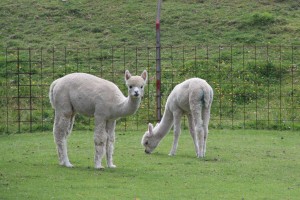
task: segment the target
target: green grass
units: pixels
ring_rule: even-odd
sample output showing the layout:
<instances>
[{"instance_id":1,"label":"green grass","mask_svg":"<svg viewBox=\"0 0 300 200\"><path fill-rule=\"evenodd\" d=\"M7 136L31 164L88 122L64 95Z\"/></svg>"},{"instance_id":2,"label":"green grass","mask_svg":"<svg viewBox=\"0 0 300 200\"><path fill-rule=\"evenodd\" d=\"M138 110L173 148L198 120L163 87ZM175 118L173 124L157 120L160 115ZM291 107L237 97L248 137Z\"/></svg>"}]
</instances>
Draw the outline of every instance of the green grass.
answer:
<instances>
[{"instance_id":1,"label":"green grass","mask_svg":"<svg viewBox=\"0 0 300 200\"><path fill-rule=\"evenodd\" d=\"M142 132L118 132L114 159L118 169L93 170L93 137L91 131L74 132L69 141L69 157L76 168L70 169L59 166L52 135L48 132L44 133L5 135L0 135L0 199L238 199L297 199L300 195L300 159L299 132L293 132L237 130L211 130L209 137L207 155L206 159L197 159L193 150L192 140L186 131L181 135L177 157L167 157L173 136L168 135L152 155L145 155L140 144ZM94 54L110 60L111 53L102 52L99 47L123 46L138 47L155 46L155 29L156 1L150 0L141 1L133 0L124 1L114 0L91 1L87 0L50 1L24 0L13 1L0 0L0 50L1 96L5 97L6 81L6 68L13 75L16 71L16 62L5 64L5 60L17 60L16 52L10 51L6 59L4 48L44 48L44 73L52 65L47 63L52 48L57 48L57 59L62 61L54 64L56 68L67 67L61 73L86 70L86 65L94 55L86 56L88 51L79 52L80 62L64 63L64 48L89 48L98 49ZM300 21L299 2L292 0L262 0L258 1L232 0L217 1L213 0L167 0L162 3L161 24L161 38L162 46L190 46L203 45L216 46L225 44L244 45L300 45ZM217 97L222 96L220 90L230 93L233 89L237 95L225 96L222 102L224 118L241 120L234 127L243 127L243 116L246 123L246 128L270 128L276 125L283 129L289 129L290 124L283 128L285 121L298 119L296 114L299 109L299 87L298 82L299 50L293 56L288 49L278 56L276 49L267 57L257 58L270 61L275 65L241 63L241 49L231 49L227 46L222 50L223 54L217 55L219 48L209 56L217 59L194 64L193 53L186 55L187 62L183 65L175 62L173 70L181 69L178 75L182 79L194 75L192 70L198 67L206 68L198 73L213 84ZM126 63L123 65L122 48L116 54L115 70L121 71L124 67L135 68L148 67L152 70L152 63L148 66L134 61L135 51L126 56ZM292 108L279 115L275 113L269 114L269 108L278 108L277 96L279 92L284 96L283 107ZM51 129L53 112L49 111L45 117L35 113L33 118L51 121L46 129ZM15 77L9 77L9 96L16 96ZM221 85L227 78L222 73L231 74L231 80L242 87ZM271 124L256 124L252 119L255 114L261 119L272 119ZM266 73L271 67L273 72L289 72L280 77L283 85L279 90L278 75ZM293 77L295 84L292 91L290 85L290 72L292 63L295 69ZM264 98L255 99L257 94L264 94L267 90L271 91L268 103ZM53 79L45 76L43 80L37 79L39 84L49 84ZM1 113L6 113L6 105L5 98L1 98ZM215 119L220 105L216 98L213 115ZM165 72L163 82L177 79ZM74 49L68 56L77 60L78 49ZM9 109L16 113L16 104L12 101ZM249 48L249 58L255 57L254 50ZM94 73L99 73L100 64L96 62ZM250 73L240 77L241 68ZM41 60L33 51L32 60ZM216 74L216 66L226 70ZM27 71L26 66L21 64L20 72ZM34 64L32 70L42 69L38 64ZM232 101L237 110L229 110ZM170 68L170 63L165 62L164 69ZM21 56L21 60L28 60L28 56ZM166 92L172 88L163 85ZM226 120L222 125L231 127ZM243 114L244 105L249 112ZM17 125L11 125L13 130L17 129ZM103 65L112 66L109 61ZM15 116L8 119L15 122ZM35 75L39 71L29 71ZM48 92L40 92L46 97ZM181 58L182 54L173 54ZM21 92L29 93L23 88ZM261 107L254 111L258 104ZM47 101L46 109L50 109ZM6 126L0 130L5 132ZM230 67L235 67L231 73ZM104 71L103 76L109 76ZM150 94L154 91L152 85ZM293 128L298 130L298 124ZM44 86L43 91L49 90ZM273 84L266 84L266 80ZM7 120L1 118L2 123ZM292 100L294 107L290 106ZM28 84L26 79L23 84Z\"/></svg>"},{"instance_id":2,"label":"green grass","mask_svg":"<svg viewBox=\"0 0 300 200\"><path fill-rule=\"evenodd\" d=\"M162 71L162 89L164 101L175 84L190 77L197 76L207 80L214 87L215 95L212 115L217 120L221 115L225 120L230 119L241 120L237 124L215 123L213 127L224 128L232 127L243 128L269 128L298 130L300 126L297 114L299 109L299 55L299 46L292 48L290 45L300 45L300 11L300 4L293 0L248 0L225 0L221 1L211 0L174 0L163 1L161 15ZM0 112L9 114L0 116L0 132L13 132L51 130L53 113L48 101L41 102L38 98L29 106L27 97L18 102L25 110L19 111L15 96L41 96L47 100L48 85L56 78L76 71L92 73L114 82L126 93L123 81L123 72L125 68L134 71L148 69L150 77L148 104L144 101L142 107L151 109L150 117L140 114L138 118L148 122L155 118L155 76L155 22L157 1L149 0L105 0L99 1L81 0L56 1L42 0L21 0L15 1L1 0L0 8ZM17 120L37 122L30 128L26 123L18 130ZM33 115L27 110L30 106L37 109ZM17 83L34 86L31 88L24 86L17 88ZM195 56L194 46L197 46L197 62ZM85 120L82 127L86 128L89 121ZM285 100L279 101L279 94ZM18 52L13 48L23 48ZM282 113L278 113L278 106ZM172 51L168 46L173 46ZM185 46L185 51L180 47ZM4 53L7 46L7 54ZM9 125L5 124L9 120Z\"/></svg>"},{"instance_id":3,"label":"green grass","mask_svg":"<svg viewBox=\"0 0 300 200\"><path fill-rule=\"evenodd\" d=\"M0 47L45 47L92 47L116 45L129 45L140 46L155 45L155 22L157 1L149 0L142 1L134 0L110 0L94 1L86 0L58 1L17 0L19 1L1 0L0 5L0 24L2 28L0 33ZM293 0L276 0L272 1L266 0L257 1L225 0L221 1L209 0L175 0L171 1L163 1L161 16L161 36L163 45L186 45L209 44L299 44L300 20L296 20L300 17L299 11L300 7L298 2Z\"/></svg>"},{"instance_id":4,"label":"green grass","mask_svg":"<svg viewBox=\"0 0 300 200\"><path fill-rule=\"evenodd\" d=\"M196 159L192 141L187 131L183 131L179 143L179 148L176 156L171 158L167 155L171 147L172 134L167 135L153 154L149 155L144 154L143 149L139 143L143 132L118 132L116 141L114 158L117 168L98 171L93 168L93 158L94 152L92 132L74 132L69 139L69 156L75 168L70 169L59 166L51 132L30 134L0 135L0 199L149 199L294 199L298 199L300 192L300 170L299 141L300 137L299 132L235 130L211 130L208 141L207 157L203 159Z\"/></svg>"}]
</instances>

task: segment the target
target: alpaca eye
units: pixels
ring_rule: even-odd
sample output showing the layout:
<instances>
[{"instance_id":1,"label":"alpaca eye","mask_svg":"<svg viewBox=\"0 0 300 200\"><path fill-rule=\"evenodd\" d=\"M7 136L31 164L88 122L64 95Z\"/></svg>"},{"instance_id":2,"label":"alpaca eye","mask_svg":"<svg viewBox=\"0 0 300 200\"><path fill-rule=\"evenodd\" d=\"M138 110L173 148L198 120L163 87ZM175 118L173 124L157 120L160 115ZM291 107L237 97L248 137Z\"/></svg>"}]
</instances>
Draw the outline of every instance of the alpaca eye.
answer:
<instances>
[{"instance_id":1,"label":"alpaca eye","mask_svg":"<svg viewBox=\"0 0 300 200\"><path fill-rule=\"evenodd\" d=\"M145 145L148 145L148 141L147 142L146 140Z\"/></svg>"},{"instance_id":2,"label":"alpaca eye","mask_svg":"<svg viewBox=\"0 0 300 200\"><path fill-rule=\"evenodd\" d=\"M144 86L141 86L141 90L143 87Z\"/></svg>"},{"instance_id":3,"label":"alpaca eye","mask_svg":"<svg viewBox=\"0 0 300 200\"><path fill-rule=\"evenodd\" d=\"M130 90L132 87L133 86L129 86Z\"/></svg>"}]
</instances>

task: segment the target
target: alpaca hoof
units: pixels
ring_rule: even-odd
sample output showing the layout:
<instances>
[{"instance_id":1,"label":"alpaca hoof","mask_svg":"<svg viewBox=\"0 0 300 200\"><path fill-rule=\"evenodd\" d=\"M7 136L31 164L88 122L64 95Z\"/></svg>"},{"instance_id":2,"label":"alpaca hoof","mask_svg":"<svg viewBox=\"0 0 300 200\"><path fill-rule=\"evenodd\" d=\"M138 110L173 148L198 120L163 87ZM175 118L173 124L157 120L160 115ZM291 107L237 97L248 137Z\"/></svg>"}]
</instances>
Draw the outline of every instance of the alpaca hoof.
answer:
<instances>
[{"instance_id":1,"label":"alpaca hoof","mask_svg":"<svg viewBox=\"0 0 300 200\"><path fill-rule=\"evenodd\" d=\"M104 170L105 168L101 165L99 166L95 166L95 169L100 170Z\"/></svg>"},{"instance_id":2,"label":"alpaca hoof","mask_svg":"<svg viewBox=\"0 0 300 200\"><path fill-rule=\"evenodd\" d=\"M70 168L73 168L73 165L69 162L61 162L60 165L63 166Z\"/></svg>"},{"instance_id":3,"label":"alpaca hoof","mask_svg":"<svg viewBox=\"0 0 300 200\"><path fill-rule=\"evenodd\" d=\"M70 163L66 164L65 166L69 168L73 168L74 166Z\"/></svg>"},{"instance_id":4,"label":"alpaca hoof","mask_svg":"<svg viewBox=\"0 0 300 200\"><path fill-rule=\"evenodd\" d=\"M204 154L202 153L197 153L197 158L203 158L204 156Z\"/></svg>"},{"instance_id":5,"label":"alpaca hoof","mask_svg":"<svg viewBox=\"0 0 300 200\"><path fill-rule=\"evenodd\" d=\"M175 156L175 153L171 153L171 152L167 155L171 156Z\"/></svg>"},{"instance_id":6,"label":"alpaca hoof","mask_svg":"<svg viewBox=\"0 0 300 200\"><path fill-rule=\"evenodd\" d=\"M117 166L112 164L107 167L109 168L116 168Z\"/></svg>"}]
</instances>

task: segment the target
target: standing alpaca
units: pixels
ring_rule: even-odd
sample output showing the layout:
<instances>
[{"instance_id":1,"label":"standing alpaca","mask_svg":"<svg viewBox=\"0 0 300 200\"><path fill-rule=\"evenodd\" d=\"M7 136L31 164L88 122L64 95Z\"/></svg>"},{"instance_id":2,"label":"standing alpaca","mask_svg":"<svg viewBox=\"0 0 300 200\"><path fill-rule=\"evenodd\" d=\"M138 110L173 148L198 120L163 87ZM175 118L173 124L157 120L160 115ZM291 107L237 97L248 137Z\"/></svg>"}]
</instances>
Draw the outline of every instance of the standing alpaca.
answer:
<instances>
[{"instance_id":1,"label":"standing alpaca","mask_svg":"<svg viewBox=\"0 0 300 200\"><path fill-rule=\"evenodd\" d=\"M178 144L178 140L180 133L181 119L182 115L186 114L188 118L190 133L193 139L195 147L196 154L198 158L205 156L206 148L206 143L208 132L208 127L210 116L210 110L213 98L213 91L211 87L205 80L197 78L193 78L185 81L177 85L170 94L167 100L164 113L161 122L154 127L149 122L148 129L142 139L142 144L145 148L145 153L151 153L157 146L162 139L169 131L174 123L174 139L172 148L169 154L171 156L175 155Z\"/></svg>"},{"instance_id":2,"label":"standing alpaca","mask_svg":"<svg viewBox=\"0 0 300 200\"><path fill-rule=\"evenodd\" d=\"M53 131L54 133L54 137L57 147L60 164L69 167L73 166L70 162L67 153L67 136L71 133L74 121L75 115L77 112L87 116L94 116L95 120L94 142L95 144L95 168L99 169L104 168L101 163L103 157L106 151L107 166L111 168L115 168L112 157L113 153L115 137L115 130L116 120L121 117L134 114L139 107L144 91L144 87L147 81L147 73L146 69L140 76L132 76L127 69L125 75L126 84L128 88L128 97L126 98L115 84L111 82L89 74L81 73L73 73L56 80L51 85L49 95L51 104L55 111L55 118Z\"/></svg>"}]
</instances>

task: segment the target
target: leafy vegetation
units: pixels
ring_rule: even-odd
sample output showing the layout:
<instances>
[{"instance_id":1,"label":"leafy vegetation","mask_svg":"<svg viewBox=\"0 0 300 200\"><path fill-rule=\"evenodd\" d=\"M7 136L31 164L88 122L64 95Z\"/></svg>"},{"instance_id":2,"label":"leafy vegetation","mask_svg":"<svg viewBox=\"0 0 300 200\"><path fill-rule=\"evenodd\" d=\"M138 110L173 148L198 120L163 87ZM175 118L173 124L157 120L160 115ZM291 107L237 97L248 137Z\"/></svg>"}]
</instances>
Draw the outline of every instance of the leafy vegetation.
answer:
<instances>
[{"instance_id":1,"label":"leafy vegetation","mask_svg":"<svg viewBox=\"0 0 300 200\"><path fill-rule=\"evenodd\" d=\"M269 128L298 130L300 128L298 115L300 98L299 44L300 22L299 4L292 0L233 1L197 0L167 0L162 3L161 22L163 103L175 84L187 78L196 76L206 79L213 86L215 93L211 126L221 128ZM47 99L48 86L53 80L66 74L77 71L91 73L113 81L126 93L123 81L123 72L126 68L139 74L144 68L148 69L150 77L146 95L140 110L135 116L119 121L125 129L134 127L134 130L149 121L155 121L155 31L156 1L120 0L108 0L98 1L82 0L52 1L20 0L16 1L2 0L0 4L0 60L1 104L0 128L2 132L25 132L35 130L52 130L53 112ZM76 129L92 129L93 125L92 120L78 115ZM31 112L29 108L38 109ZM23 98L31 95L34 98ZM16 97L22 97L19 101Z\"/></svg>"}]
</instances>

